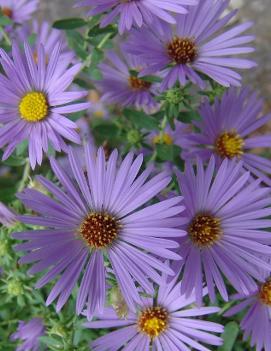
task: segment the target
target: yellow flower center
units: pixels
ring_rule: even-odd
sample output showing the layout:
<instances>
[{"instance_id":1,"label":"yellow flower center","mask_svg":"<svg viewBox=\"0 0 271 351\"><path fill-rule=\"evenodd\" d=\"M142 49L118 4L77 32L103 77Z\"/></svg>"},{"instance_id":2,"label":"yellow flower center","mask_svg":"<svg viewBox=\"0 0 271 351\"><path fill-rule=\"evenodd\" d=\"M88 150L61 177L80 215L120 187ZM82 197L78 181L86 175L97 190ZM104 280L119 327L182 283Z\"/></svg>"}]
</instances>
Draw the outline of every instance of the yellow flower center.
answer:
<instances>
[{"instance_id":1,"label":"yellow flower center","mask_svg":"<svg viewBox=\"0 0 271 351\"><path fill-rule=\"evenodd\" d=\"M201 247L206 247L211 246L221 238L222 232L220 223L219 219L211 215L207 214L200 214L195 216L189 226L188 231L190 237L192 241L196 246Z\"/></svg>"},{"instance_id":2,"label":"yellow flower center","mask_svg":"<svg viewBox=\"0 0 271 351\"><path fill-rule=\"evenodd\" d=\"M271 306L271 280L269 280L260 287L259 297L263 304L264 303L266 305Z\"/></svg>"},{"instance_id":3,"label":"yellow flower center","mask_svg":"<svg viewBox=\"0 0 271 351\"><path fill-rule=\"evenodd\" d=\"M173 143L173 138L167 133L162 133L164 134L159 134L155 136L154 136L152 140L153 144L161 144L172 145Z\"/></svg>"},{"instance_id":4,"label":"yellow flower center","mask_svg":"<svg viewBox=\"0 0 271 351\"><path fill-rule=\"evenodd\" d=\"M225 132L218 137L215 142L215 149L218 155L222 157L223 158L227 158L232 159L235 157L239 157L243 154L244 140L234 131L230 132Z\"/></svg>"},{"instance_id":5,"label":"yellow flower center","mask_svg":"<svg viewBox=\"0 0 271 351\"><path fill-rule=\"evenodd\" d=\"M79 229L81 236L87 244L90 247L94 249L101 249L105 248L109 246L114 242L118 235L120 230L121 226L120 222L114 217L106 213L99 213L93 212L88 215L83 221Z\"/></svg>"},{"instance_id":6,"label":"yellow flower center","mask_svg":"<svg viewBox=\"0 0 271 351\"><path fill-rule=\"evenodd\" d=\"M198 55L198 51L194 39L185 37L176 37L168 44L167 49L168 56L177 64L184 64L193 63L196 59Z\"/></svg>"},{"instance_id":7,"label":"yellow flower center","mask_svg":"<svg viewBox=\"0 0 271 351\"><path fill-rule=\"evenodd\" d=\"M19 106L19 111L22 119L23 119L29 122L36 122L44 119L48 114L49 108L46 96L44 93L40 92L30 92L25 95L21 100Z\"/></svg>"},{"instance_id":8,"label":"yellow flower center","mask_svg":"<svg viewBox=\"0 0 271 351\"><path fill-rule=\"evenodd\" d=\"M104 111L100 110L96 110L98 111L93 112L94 117L99 118L103 118L105 115Z\"/></svg>"},{"instance_id":9,"label":"yellow flower center","mask_svg":"<svg viewBox=\"0 0 271 351\"><path fill-rule=\"evenodd\" d=\"M166 330L168 326L169 322L169 315L166 309L162 307L156 306L158 307L151 307L144 310L140 313L138 320L138 325L139 331L143 333L148 335L152 339L158 336Z\"/></svg>"}]
</instances>

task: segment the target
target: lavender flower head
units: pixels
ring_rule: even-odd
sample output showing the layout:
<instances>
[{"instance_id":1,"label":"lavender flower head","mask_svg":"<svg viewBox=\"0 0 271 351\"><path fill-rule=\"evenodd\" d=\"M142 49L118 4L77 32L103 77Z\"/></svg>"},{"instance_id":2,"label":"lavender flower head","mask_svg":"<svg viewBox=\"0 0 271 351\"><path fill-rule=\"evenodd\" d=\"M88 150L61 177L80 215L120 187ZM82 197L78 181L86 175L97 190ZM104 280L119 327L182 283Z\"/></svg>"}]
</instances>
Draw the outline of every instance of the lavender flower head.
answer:
<instances>
[{"instance_id":1,"label":"lavender flower head","mask_svg":"<svg viewBox=\"0 0 271 351\"><path fill-rule=\"evenodd\" d=\"M39 0L0 0L0 7L2 11L2 13L8 17L9 17L16 23L22 24L24 22L28 21L32 16L35 11L36 11L39 4Z\"/></svg>"},{"instance_id":2,"label":"lavender flower head","mask_svg":"<svg viewBox=\"0 0 271 351\"><path fill-rule=\"evenodd\" d=\"M16 221L16 216L14 212L13 212L8 208L1 202L0 203L0 223L8 227L13 225Z\"/></svg>"},{"instance_id":3,"label":"lavender flower head","mask_svg":"<svg viewBox=\"0 0 271 351\"><path fill-rule=\"evenodd\" d=\"M188 11L187 6L196 5L198 0L131 0L127 1L119 0L79 0L76 5L77 7L84 6L91 6L89 13L91 16L103 13L108 12L101 21L101 27L105 27L114 21L115 17L119 17L119 31L122 35L126 30L130 30L132 26L141 27L145 24L154 25L158 19L171 23L176 23L175 18L170 14L173 13L186 14Z\"/></svg>"},{"instance_id":4,"label":"lavender flower head","mask_svg":"<svg viewBox=\"0 0 271 351\"><path fill-rule=\"evenodd\" d=\"M177 145L181 147L182 147L182 138L184 134L185 136L187 131L188 133L189 126L179 121L175 121L175 129L172 129L170 125L168 123L165 127L164 130L160 131L152 131L147 137L149 143L155 145L159 144L170 145Z\"/></svg>"},{"instance_id":5,"label":"lavender flower head","mask_svg":"<svg viewBox=\"0 0 271 351\"><path fill-rule=\"evenodd\" d=\"M213 106L208 101L202 104L200 108L201 121L192 121L198 132L190 133L182 136L183 144L183 153L182 155L184 159L195 159L197 156L204 160L209 160L211 155L215 155L217 166L221 163L223 159L241 159L246 169L250 171L253 175L262 179L266 184L271 185L271 180L268 175L271 174L271 161L259 155L251 153L251 149L271 146L271 135L255 135L255 132L270 121L271 114L259 117L263 107L263 101L257 98L257 94L252 92L247 88L243 88L239 90L231 88L222 96L221 101L217 98Z\"/></svg>"},{"instance_id":6,"label":"lavender flower head","mask_svg":"<svg viewBox=\"0 0 271 351\"><path fill-rule=\"evenodd\" d=\"M16 351L38 351L40 350L40 346L39 337L43 336L45 331L43 320L40 318L34 318L28 322L20 321L16 332L11 335L11 340L15 341L16 340L21 340L22 344L16 348Z\"/></svg>"},{"instance_id":7,"label":"lavender flower head","mask_svg":"<svg viewBox=\"0 0 271 351\"><path fill-rule=\"evenodd\" d=\"M138 74L142 71L142 62L135 56L125 54L126 62L119 57L115 52L112 51L107 53L107 59L109 60L109 64L105 63L100 64L100 68L104 79L97 83L99 88L103 94L101 102L118 104L124 107L129 107L133 106L138 109L142 109L148 113L156 110L159 105L154 99L154 97L157 92L157 85L149 82L142 79L138 78Z\"/></svg>"},{"instance_id":8,"label":"lavender flower head","mask_svg":"<svg viewBox=\"0 0 271 351\"><path fill-rule=\"evenodd\" d=\"M54 199L32 189L27 189L18 196L25 205L40 215L36 216L22 216L18 218L25 223L44 226L44 230L31 230L14 234L15 238L26 240L28 242L17 245L16 250L29 251L26 255L20 259L20 263L34 263L28 273L35 274L48 268L48 272L37 282L36 287L40 288L57 277L60 277L48 296L46 303L48 305L58 298L56 306L57 312L63 307L82 273L83 275L77 297L76 308L78 315L87 304L87 316L89 320L96 313L102 313L105 304L106 288L106 273L104 260L109 264L128 306L133 310L135 304L140 302L140 297L135 285L136 281L148 295L153 293L153 286L150 280L160 281L162 276L157 272L175 273L158 258L180 259L179 255L170 250L178 247L176 241L168 239L185 235L179 227L182 223L181 213L184 208L180 205L181 197L176 197L150 205L147 203L159 194L169 183L171 179L165 171L149 179L154 167L150 166L139 175L143 159L142 154L136 157L130 152L118 166L118 153L115 149L106 162L104 150L100 148L97 153L89 144L85 148L85 171L71 148L69 152L69 159L72 170L71 176L61 168L55 160L51 159L51 166L62 187L60 187L43 177L38 177L38 181L54 195Z\"/></svg>"},{"instance_id":9,"label":"lavender flower head","mask_svg":"<svg viewBox=\"0 0 271 351\"><path fill-rule=\"evenodd\" d=\"M245 45L253 40L254 36L241 34L252 26L251 22L232 26L224 30L225 25L236 15L236 11L232 11L228 14L221 17L225 10L229 4L229 0L199 0L198 5L191 8L187 15L178 15L176 28L164 23L162 31L155 31L155 28L147 28L140 30L136 30L131 34L125 48L131 53L140 57L147 67L140 74L147 75L162 71L164 79L160 89L165 90L171 88L177 81L182 86L186 85L189 80L203 89L206 85L200 74L201 72L220 84L227 87L240 85L241 76L234 69L248 69L255 66L255 62L241 58L236 58L235 56L252 52L254 49Z\"/></svg>"},{"instance_id":10,"label":"lavender flower head","mask_svg":"<svg viewBox=\"0 0 271 351\"><path fill-rule=\"evenodd\" d=\"M151 351L188 351L191 347L196 350L200 350L209 351L203 344L219 346L223 343L221 338L211 333L223 333L223 327L219 324L203 320L202 316L218 312L220 308L214 307L208 307L196 308L191 306L195 301L195 296L194 291L188 298L180 294L181 286L181 282L176 284L176 279L167 284L165 276L159 288L157 299L155 302L152 298L143 298L138 306L137 313L129 313L125 319L119 319L115 311L111 308L107 308L104 314L99 316L99 320L86 323L85 325L90 328L118 328L118 329L103 336L91 343L91 349L94 351L116 351L121 350L138 351L140 350Z\"/></svg>"},{"instance_id":11,"label":"lavender flower head","mask_svg":"<svg viewBox=\"0 0 271 351\"><path fill-rule=\"evenodd\" d=\"M250 181L250 173L245 171L242 167L242 162L237 163L226 159L215 172L215 160L213 156L205 169L201 160L198 160L196 172L190 162L186 162L186 171L182 174L178 174L178 178L181 192L184 197L186 224L183 228L187 230L188 236L179 240L180 246L178 253L182 256L183 281L182 292L189 296L193 289L195 289L197 303L201 304L203 291L202 286L206 281L208 293L212 301L216 300L215 286L224 300L228 301L228 295L223 275L238 293L248 294L258 288L255 280L263 281L262 270L266 273L270 271L271 265L267 262L271 252L271 237L269 231L271 220L266 218L271 215L270 200L270 188L261 187L260 180Z\"/></svg>"},{"instance_id":12,"label":"lavender flower head","mask_svg":"<svg viewBox=\"0 0 271 351\"><path fill-rule=\"evenodd\" d=\"M46 62L48 62L49 58L52 54L55 47L61 43L61 54L59 60L62 61L73 61L75 56L74 52L69 49L65 36L62 31L52 28L48 22L44 21L40 23L36 20L32 20L31 24L25 24L21 27L18 28L16 35L24 42L28 40L31 35L35 34L36 38L33 44L31 45L33 52L35 60L37 63L38 48L41 43L44 47L46 58ZM59 67L63 67L62 63L60 63ZM60 71L60 74L64 73Z\"/></svg>"},{"instance_id":13,"label":"lavender flower head","mask_svg":"<svg viewBox=\"0 0 271 351\"><path fill-rule=\"evenodd\" d=\"M17 146L24 140L28 140L29 146L29 156L31 167L35 167L36 163L42 164L43 152L47 153L49 144L57 151L67 151L67 146L63 138L78 144L81 142L77 130L77 125L64 115L86 109L90 105L86 103L73 103L88 94L82 91L66 91L81 68L81 64L76 64L68 68L70 61L60 61L61 51L61 44L57 44L48 59L43 45L38 46L36 60L29 44L24 42L24 52L20 51L19 46L14 42L12 49L12 58L1 48L0 53L0 61L5 73L0 75L0 85L2 93L0 99L0 121L3 125L0 129L0 148L6 147L3 157L4 160L8 158Z\"/></svg>"},{"instance_id":14,"label":"lavender flower head","mask_svg":"<svg viewBox=\"0 0 271 351\"><path fill-rule=\"evenodd\" d=\"M225 313L225 317L230 317L246 309L246 313L242 320L240 326L243 332L243 339L246 340L250 339L250 344L252 348L255 347L257 351L271 351L271 336L270 332L271 328L271 283L270 278L267 278L265 282L258 287L254 292L247 296L236 294L233 298L239 303L233 307Z\"/></svg>"},{"instance_id":15,"label":"lavender flower head","mask_svg":"<svg viewBox=\"0 0 271 351\"><path fill-rule=\"evenodd\" d=\"M88 97L88 101L90 101L90 106L88 110L88 115L89 115L91 119L109 119L110 117L109 110L107 106L101 99L100 93L97 90L93 89L89 91Z\"/></svg>"}]
</instances>

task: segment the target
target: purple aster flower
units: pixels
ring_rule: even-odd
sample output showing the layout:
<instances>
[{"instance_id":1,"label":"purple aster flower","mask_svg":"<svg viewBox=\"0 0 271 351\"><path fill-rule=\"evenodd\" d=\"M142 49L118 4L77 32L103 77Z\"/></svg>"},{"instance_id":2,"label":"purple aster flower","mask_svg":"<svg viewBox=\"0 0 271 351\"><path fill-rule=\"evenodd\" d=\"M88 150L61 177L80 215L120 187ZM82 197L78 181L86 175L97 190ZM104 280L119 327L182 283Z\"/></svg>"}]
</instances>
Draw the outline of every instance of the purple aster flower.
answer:
<instances>
[{"instance_id":1,"label":"purple aster flower","mask_svg":"<svg viewBox=\"0 0 271 351\"><path fill-rule=\"evenodd\" d=\"M154 145L160 144L169 145L173 145L173 144L177 145L181 147L182 145L182 135L188 130L189 126L179 121L175 121L175 130L174 130L169 126L171 125L166 125L166 126L163 131L159 132L160 131L154 131L150 133L147 137L150 143Z\"/></svg>"},{"instance_id":2,"label":"purple aster flower","mask_svg":"<svg viewBox=\"0 0 271 351\"><path fill-rule=\"evenodd\" d=\"M246 59L231 57L238 55L252 52L254 49L245 45L253 40L254 36L241 34L253 25L251 22L237 25L225 30L224 27L235 15L237 11L233 11L221 18L221 16L229 4L229 0L199 0L198 6L192 7L187 15L178 15L176 28L169 25L163 22L163 29L160 33L154 28L150 29L135 30L131 35L126 45L126 49L132 54L139 55L142 60L148 66L140 74L152 74L161 71L164 77L161 87L162 90L169 89L178 81L183 87L189 80L203 88L205 87L205 83L199 73L203 73L223 86L239 86L241 77L234 69L248 69L255 66L254 62Z\"/></svg>"},{"instance_id":3,"label":"purple aster flower","mask_svg":"<svg viewBox=\"0 0 271 351\"><path fill-rule=\"evenodd\" d=\"M223 327L219 324L202 320L202 316L218 312L220 308L214 307L208 307L196 308L191 306L195 301L195 296L194 291L188 298L180 294L181 282L176 284L175 279L168 284L164 276L164 280L160 286L156 299L146 298L141 300L136 313L130 312L125 319L119 319L115 312L112 308L107 308L104 314L99 316L99 320L86 323L85 326L92 328L120 328L97 339L91 343L92 351L116 351L121 350L138 351L140 350L151 351L189 351L191 346L196 350L209 351L202 343L217 346L222 344L222 339L211 333L223 333ZM201 317L197 319L194 317Z\"/></svg>"},{"instance_id":4,"label":"purple aster flower","mask_svg":"<svg viewBox=\"0 0 271 351\"><path fill-rule=\"evenodd\" d=\"M81 65L77 64L69 68L70 61L60 61L61 44L56 45L46 64L46 54L43 45L38 46L38 54L37 63L29 45L25 41L24 48L24 52L21 52L17 44L13 45L12 52L13 60L2 48L0 51L0 61L4 70L5 74L0 74L0 85L2 93L0 100L0 122L4 125L0 129L0 147L7 145L2 159L7 159L11 154L19 143L27 139L29 143L29 153L30 163L33 169L37 163L40 165L42 161L43 153L48 151L49 142L56 151L67 150L67 146L63 138L76 143L80 144L80 137L76 130L77 125L63 115L87 109L89 103L67 104L85 96L87 92L68 92L66 91L72 82L75 76L81 70Z\"/></svg>"},{"instance_id":5,"label":"purple aster flower","mask_svg":"<svg viewBox=\"0 0 271 351\"><path fill-rule=\"evenodd\" d=\"M11 335L11 340L15 341L16 340L21 340L23 343L15 349L17 350L15 351L38 351L40 350L40 346L39 337L43 336L45 331L43 320L40 318L34 318L28 322L20 321L16 332Z\"/></svg>"},{"instance_id":6,"label":"purple aster flower","mask_svg":"<svg viewBox=\"0 0 271 351\"><path fill-rule=\"evenodd\" d=\"M54 195L55 200L29 188L18 196L25 205L41 215L37 216L25 216L19 217L23 222L47 227L47 229L28 231L15 234L15 238L29 240L15 249L29 251L20 261L20 263L35 263L29 272L34 274L46 269L50 270L37 282L38 289L60 275L58 281L49 294L46 305L58 298L57 311L61 309L69 297L82 272L84 272L77 297L77 313L80 313L87 303L87 315L89 319L94 313L103 311L106 291L106 268L109 263L124 297L130 308L140 301L139 295L135 287L135 280L148 293L153 294L153 286L149 279L160 282L162 276L156 271L175 273L158 258L175 259L181 258L170 249L176 248L177 243L167 238L185 235L178 227L182 222L181 216L175 217L184 210L180 203L181 197L176 197L144 207L142 207L162 191L169 183L171 178L164 172L148 180L153 167L150 166L138 176L143 160L142 154L136 157L130 152L118 167L118 152L114 150L106 162L105 154L102 148L96 152L89 144L85 148L85 172L71 148L69 154L70 166L73 172L71 176L61 168L55 160L51 159L51 167L63 188L58 187L43 177L38 177L38 181ZM106 266L104 262L106 256Z\"/></svg>"},{"instance_id":7,"label":"purple aster flower","mask_svg":"<svg viewBox=\"0 0 271 351\"><path fill-rule=\"evenodd\" d=\"M267 174L271 174L271 161L259 155L249 152L253 149L260 147L270 147L271 143L271 135L255 135L256 131L270 121L271 114L266 115L259 118L261 112L263 108L263 101L257 98L257 94L252 92L246 88L242 88L239 92L236 88L230 88L223 96L220 102L218 98L212 106L207 100L200 108L201 121L192 121L197 130L197 132L187 134L185 138L182 134L183 159L195 159L197 156L204 160L209 160L210 156L214 154L218 166L223 159L242 159L245 168L251 172L255 176L260 178L269 185L271 185L271 181Z\"/></svg>"},{"instance_id":8,"label":"purple aster flower","mask_svg":"<svg viewBox=\"0 0 271 351\"><path fill-rule=\"evenodd\" d=\"M101 101L101 98L99 92L96 90L93 89L89 91L88 98L91 104L90 103L90 108L88 109L88 113L91 118L108 119L110 118L109 113L109 111L105 103Z\"/></svg>"},{"instance_id":9,"label":"purple aster flower","mask_svg":"<svg viewBox=\"0 0 271 351\"><path fill-rule=\"evenodd\" d=\"M119 17L119 30L120 34L123 34L125 30L130 30L132 26L141 27L145 24L151 25L155 25L158 19L171 23L176 23L175 19L169 12L183 14L188 12L186 6L196 5L198 0L131 0L127 1L119 0L81 0L77 2L77 6L88 6L92 7L88 15L96 15L108 11L108 14L105 15L101 22L101 27L105 27L114 21L115 17Z\"/></svg>"},{"instance_id":10,"label":"purple aster flower","mask_svg":"<svg viewBox=\"0 0 271 351\"><path fill-rule=\"evenodd\" d=\"M106 56L109 61L109 64L105 63L100 64L100 68L103 76L102 80L98 82L98 85L103 94L101 101L105 101L108 103L119 104L125 107L134 106L138 109L142 109L148 112L154 111L159 105L154 99L157 89L157 84L153 84L138 77L138 73L142 70L142 62L137 57L127 54L126 57L126 62L121 60L117 54L112 51L109 51Z\"/></svg>"},{"instance_id":11,"label":"purple aster flower","mask_svg":"<svg viewBox=\"0 0 271 351\"><path fill-rule=\"evenodd\" d=\"M32 45L35 60L37 63L38 57L38 48L41 43L44 47L46 58L46 62L48 62L49 58L52 54L55 47L61 43L61 54L59 60L65 62L67 59L69 62L74 59L75 55L69 48L65 36L62 31L52 28L48 22L44 21L40 23L36 20L33 20L31 24L26 24L23 26L18 28L16 35L20 38L20 40L24 42L28 40L30 36L34 34L36 35L36 39ZM62 63L58 66L63 67ZM62 72L59 73L62 74Z\"/></svg>"},{"instance_id":12,"label":"purple aster flower","mask_svg":"<svg viewBox=\"0 0 271 351\"><path fill-rule=\"evenodd\" d=\"M0 201L0 223L3 225L8 226L12 226L16 221L16 216L14 212L13 212L2 203Z\"/></svg>"},{"instance_id":13,"label":"purple aster flower","mask_svg":"<svg viewBox=\"0 0 271 351\"><path fill-rule=\"evenodd\" d=\"M202 298L202 284L206 282L211 300L215 302L215 286L224 300L228 300L228 296L224 276L239 293L248 294L257 288L256 280L262 281L260 270L267 272L271 270L271 265L266 262L271 252L271 236L267 228L271 227L271 220L265 218L271 215L270 200L270 188L260 187L260 180L250 182L250 173L243 170L242 161L238 163L225 159L215 173L215 160L213 156L205 170L201 160L198 160L196 172L190 162L187 162L185 172L178 174L178 178L181 192L184 197L186 223L184 227L188 233L187 237L179 239L180 247L178 252L183 258L181 264L183 271L183 279L182 292L188 296L195 287L197 301L200 305Z\"/></svg>"},{"instance_id":14,"label":"purple aster flower","mask_svg":"<svg viewBox=\"0 0 271 351\"><path fill-rule=\"evenodd\" d=\"M33 14L37 9L39 2L39 0L0 0L0 6L3 13L5 15L11 18L15 23L19 23L20 24L29 20Z\"/></svg>"},{"instance_id":15,"label":"purple aster flower","mask_svg":"<svg viewBox=\"0 0 271 351\"><path fill-rule=\"evenodd\" d=\"M250 339L250 343L251 347L256 347L256 351L271 351L271 282L268 278L264 283L260 285L255 291L248 296L244 296L240 294L235 294L234 299L240 301L237 305L233 307L225 313L225 316L229 317L242 311L247 309L247 312L241 321L240 326L244 334L243 335L244 340ZM240 303L241 298L243 300Z\"/></svg>"}]
</instances>

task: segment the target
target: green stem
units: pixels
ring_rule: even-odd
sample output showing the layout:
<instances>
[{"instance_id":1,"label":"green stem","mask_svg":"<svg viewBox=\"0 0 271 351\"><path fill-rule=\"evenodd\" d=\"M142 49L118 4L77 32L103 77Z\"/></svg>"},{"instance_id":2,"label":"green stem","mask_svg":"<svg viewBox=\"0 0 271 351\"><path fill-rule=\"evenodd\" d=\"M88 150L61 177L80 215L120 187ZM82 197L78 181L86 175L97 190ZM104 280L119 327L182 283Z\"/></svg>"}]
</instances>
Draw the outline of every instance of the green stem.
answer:
<instances>
[{"instance_id":1,"label":"green stem","mask_svg":"<svg viewBox=\"0 0 271 351\"><path fill-rule=\"evenodd\" d=\"M0 31L2 32L3 37L8 45L11 46L11 41L8 35L5 31L4 28L0 27Z\"/></svg>"},{"instance_id":2,"label":"green stem","mask_svg":"<svg viewBox=\"0 0 271 351\"><path fill-rule=\"evenodd\" d=\"M13 319L15 320L11 320L0 322L0 326L2 326L14 323L18 323L18 319Z\"/></svg>"},{"instance_id":3,"label":"green stem","mask_svg":"<svg viewBox=\"0 0 271 351\"><path fill-rule=\"evenodd\" d=\"M103 47L107 42L110 38L112 34L113 33L107 33L103 38L99 44L97 46L98 49L102 49Z\"/></svg>"},{"instance_id":4,"label":"green stem","mask_svg":"<svg viewBox=\"0 0 271 351\"><path fill-rule=\"evenodd\" d=\"M18 192L21 192L24 188L29 177L30 173L30 164L28 159L25 164L24 170L23 173L22 179L19 184L18 188Z\"/></svg>"}]
</instances>

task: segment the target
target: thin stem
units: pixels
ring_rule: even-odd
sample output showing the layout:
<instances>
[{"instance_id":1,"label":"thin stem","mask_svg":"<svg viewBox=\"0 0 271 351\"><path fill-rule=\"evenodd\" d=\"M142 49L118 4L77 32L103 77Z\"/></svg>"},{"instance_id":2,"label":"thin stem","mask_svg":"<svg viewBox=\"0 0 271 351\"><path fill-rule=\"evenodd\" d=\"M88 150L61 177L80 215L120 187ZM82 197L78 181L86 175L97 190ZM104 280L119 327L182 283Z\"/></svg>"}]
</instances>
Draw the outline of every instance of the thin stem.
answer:
<instances>
[{"instance_id":1,"label":"thin stem","mask_svg":"<svg viewBox=\"0 0 271 351\"><path fill-rule=\"evenodd\" d=\"M8 45L11 46L11 41L9 37L5 31L4 28L0 27L0 31L2 32L3 37Z\"/></svg>"},{"instance_id":2,"label":"thin stem","mask_svg":"<svg viewBox=\"0 0 271 351\"><path fill-rule=\"evenodd\" d=\"M26 161L23 173L22 179L19 184L18 191L19 192L21 192L23 190L28 179L30 174L30 164L28 158L27 161Z\"/></svg>"},{"instance_id":3,"label":"thin stem","mask_svg":"<svg viewBox=\"0 0 271 351\"><path fill-rule=\"evenodd\" d=\"M103 38L99 44L97 46L98 49L102 49L103 47L107 42L110 38L112 34L113 33L107 33Z\"/></svg>"}]
</instances>

